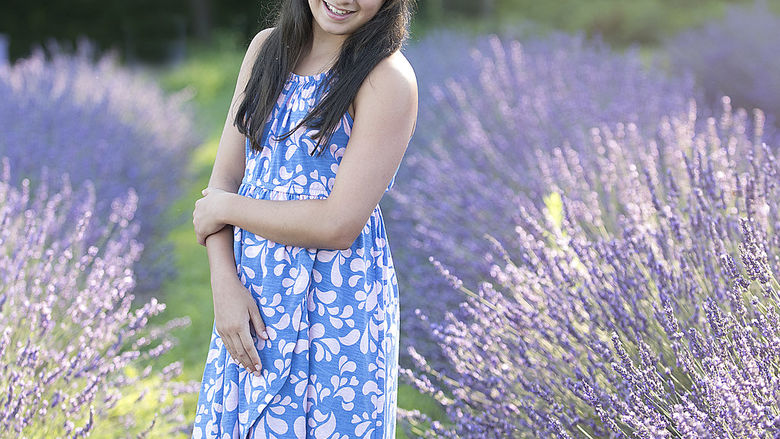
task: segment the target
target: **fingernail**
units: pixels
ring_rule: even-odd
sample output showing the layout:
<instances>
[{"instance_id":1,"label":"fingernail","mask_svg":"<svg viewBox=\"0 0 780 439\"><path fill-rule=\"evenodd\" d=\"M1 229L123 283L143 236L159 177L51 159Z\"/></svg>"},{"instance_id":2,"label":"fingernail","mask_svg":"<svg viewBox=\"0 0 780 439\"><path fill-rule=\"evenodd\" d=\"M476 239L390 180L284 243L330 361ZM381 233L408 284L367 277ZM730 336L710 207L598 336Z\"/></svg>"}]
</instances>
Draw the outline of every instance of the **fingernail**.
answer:
<instances>
[{"instance_id":1,"label":"fingernail","mask_svg":"<svg viewBox=\"0 0 780 439\"><path fill-rule=\"evenodd\" d=\"M263 331L263 335L262 333L264 339L267 339L265 340L269 339L269 337L267 331Z\"/></svg>"}]
</instances>

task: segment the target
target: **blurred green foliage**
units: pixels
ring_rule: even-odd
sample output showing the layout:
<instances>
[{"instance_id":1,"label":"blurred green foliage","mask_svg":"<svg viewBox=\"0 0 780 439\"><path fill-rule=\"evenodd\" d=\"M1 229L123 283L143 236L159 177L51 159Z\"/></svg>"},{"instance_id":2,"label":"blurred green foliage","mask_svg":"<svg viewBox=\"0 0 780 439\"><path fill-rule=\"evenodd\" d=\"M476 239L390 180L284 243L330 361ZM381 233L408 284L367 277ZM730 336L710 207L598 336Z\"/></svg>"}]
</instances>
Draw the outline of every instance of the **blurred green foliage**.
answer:
<instances>
[{"instance_id":1,"label":"blurred green foliage","mask_svg":"<svg viewBox=\"0 0 780 439\"><path fill-rule=\"evenodd\" d=\"M655 45L661 42L663 36L676 33L688 27L699 25L705 21L722 15L726 3L749 3L753 0L633 0L629 1L613 0L561 0L554 2L536 2L528 0L499 0L501 16L508 20L527 19L543 23L555 28L569 31L584 30L589 37L598 34L613 45L622 46L635 42L645 45Z\"/></svg>"},{"instance_id":2,"label":"blurred green foliage","mask_svg":"<svg viewBox=\"0 0 780 439\"><path fill-rule=\"evenodd\" d=\"M459 7L459 3L476 3L453 1L445 6L443 0L428 0L422 2L421 12L425 17L418 29L423 32L434 25L455 28L475 33L498 32L515 28L522 23L531 26L537 34L556 29L569 32L584 31L589 38L598 34L615 48L624 48L634 42L647 47L657 47L665 37L702 24L709 20L722 17L727 4L751 4L753 0L562 0L552 2L542 2L530 0L496 0L490 14L484 14L485 8L472 8L469 14L466 7ZM770 8L780 14L780 0L769 0ZM430 10L435 3L442 3L439 11Z\"/></svg>"},{"instance_id":3,"label":"blurred green foliage","mask_svg":"<svg viewBox=\"0 0 780 439\"><path fill-rule=\"evenodd\" d=\"M30 2L19 0L4 0L0 5L0 33L10 37L9 57L13 60L27 55L33 46L43 44L50 38L72 45L82 36L94 41L100 50L116 48L124 61L155 63L184 60L194 41L209 42L221 31L231 31L247 42L259 30L272 24L272 11L281 0L164 0L104 0L100 2L93 0ZM650 45L658 43L662 37L721 15L726 3L746 3L752 0L562 0L554 2L543 2L528 0L417 0L413 25L413 34L420 34L435 26L449 26L481 32L492 32L527 21L532 21L542 27L569 31L584 30L590 36L598 33L615 46L624 46L632 42ZM770 0L773 9L780 13L780 0Z\"/></svg>"},{"instance_id":4,"label":"blurred green foliage","mask_svg":"<svg viewBox=\"0 0 780 439\"><path fill-rule=\"evenodd\" d=\"M0 32L10 37L9 57L13 60L28 54L33 45L41 45L51 38L63 43L73 43L83 36L96 43L101 50L116 47L124 53L141 54L151 59L160 59L168 57L169 46L159 43L173 40L185 25L187 0L137 0L131 1L107 0L101 1L89 0L33 2L18 0L4 0L0 5Z\"/></svg>"},{"instance_id":5,"label":"blurred green foliage","mask_svg":"<svg viewBox=\"0 0 780 439\"><path fill-rule=\"evenodd\" d=\"M209 39L211 29L229 28L250 36L265 25L275 0L170 0L159 1L155 0L89 0L32 2L19 0L3 0L0 4L0 33L10 38L9 58L13 60L26 56L35 45L43 45L51 38L67 45L76 43L80 37L85 37L95 43L101 51L116 47L125 61L137 61L158 62L182 57L188 44L193 38Z\"/></svg>"}]
</instances>

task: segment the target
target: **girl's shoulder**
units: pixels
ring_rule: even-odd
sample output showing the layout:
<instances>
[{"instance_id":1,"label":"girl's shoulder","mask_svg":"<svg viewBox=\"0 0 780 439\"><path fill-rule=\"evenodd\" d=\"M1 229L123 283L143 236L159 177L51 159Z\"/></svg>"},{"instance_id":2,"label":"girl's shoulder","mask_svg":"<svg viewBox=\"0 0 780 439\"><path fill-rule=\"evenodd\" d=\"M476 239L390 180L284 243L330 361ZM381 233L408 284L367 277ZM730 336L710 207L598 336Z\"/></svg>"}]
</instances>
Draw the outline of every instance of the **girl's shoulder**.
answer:
<instances>
[{"instance_id":1,"label":"girl's shoulder","mask_svg":"<svg viewBox=\"0 0 780 439\"><path fill-rule=\"evenodd\" d=\"M362 90L368 86L372 88L386 86L390 88L395 87L403 86L416 88L417 84L416 76L413 68L411 64L401 51L398 50L383 59L369 72L360 89Z\"/></svg>"},{"instance_id":2,"label":"girl's shoulder","mask_svg":"<svg viewBox=\"0 0 780 439\"><path fill-rule=\"evenodd\" d=\"M410 63L400 51L396 51L383 59L371 70L359 88L353 102L357 113L360 108L376 108L377 104L388 105L392 108L416 115L418 86L414 71Z\"/></svg>"},{"instance_id":3,"label":"girl's shoulder","mask_svg":"<svg viewBox=\"0 0 780 439\"><path fill-rule=\"evenodd\" d=\"M253 52L258 52L263 43L275 28L276 27L270 27L260 31L255 35L250 43L248 51Z\"/></svg>"},{"instance_id":4,"label":"girl's shoulder","mask_svg":"<svg viewBox=\"0 0 780 439\"><path fill-rule=\"evenodd\" d=\"M248 75L257 58L258 57L264 42L268 37L274 28L272 26L271 28L267 28L260 31L253 37L247 49L243 59L241 68L242 72L239 73L239 76L244 75ZM244 73L243 71L248 70Z\"/></svg>"},{"instance_id":5,"label":"girl's shoulder","mask_svg":"<svg viewBox=\"0 0 780 439\"><path fill-rule=\"evenodd\" d=\"M404 75L408 75L415 78L414 70L411 64L404 54L400 50L396 50L396 51L381 61L378 65L385 63L385 68L389 68L396 69L400 73Z\"/></svg>"}]
</instances>

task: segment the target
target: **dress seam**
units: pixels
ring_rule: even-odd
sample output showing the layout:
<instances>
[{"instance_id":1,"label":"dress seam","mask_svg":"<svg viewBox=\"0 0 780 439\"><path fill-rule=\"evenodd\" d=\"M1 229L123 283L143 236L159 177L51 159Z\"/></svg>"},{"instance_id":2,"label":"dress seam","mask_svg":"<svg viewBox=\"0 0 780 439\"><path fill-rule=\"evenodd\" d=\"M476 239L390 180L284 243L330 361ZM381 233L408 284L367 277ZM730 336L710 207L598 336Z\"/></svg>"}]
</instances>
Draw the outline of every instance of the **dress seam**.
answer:
<instances>
[{"instance_id":1,"label":"dress seam","mask_svg":"<svg viewBox=\"0 0 780 439\"><path fill-rule=\"evenodd\" d=\"M240 184L250 188L255 188L264 190L269 191L278 192L286 194L297 195L303 195L314 196L329 195L330 193L326 191L314 191L310 190L305 192L297 192L286 189L285 190L285 186L267 186L263 184L244 181Z\"/></svg>"}]
</instances>

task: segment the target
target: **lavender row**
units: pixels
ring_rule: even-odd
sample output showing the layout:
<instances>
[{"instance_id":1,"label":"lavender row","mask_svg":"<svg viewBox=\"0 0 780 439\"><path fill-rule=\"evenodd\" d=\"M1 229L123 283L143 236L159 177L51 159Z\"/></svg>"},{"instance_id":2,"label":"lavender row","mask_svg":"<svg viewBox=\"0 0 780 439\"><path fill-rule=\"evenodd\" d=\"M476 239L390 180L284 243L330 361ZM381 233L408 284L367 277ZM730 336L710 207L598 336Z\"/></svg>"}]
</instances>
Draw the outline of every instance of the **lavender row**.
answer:
<instances>
[{"instance_id":1,"label":"lavender row","mask_svg":"<svg viewBox=\"0 0 780 439\"><path fill-rule=\"evenodd\" d=\"M697 83L705 92L708 106L716 102L723 95L728 95L732 100L733 105L746 108L761 108L766 114L768 124L777 125L780 114L780 58L777 54L780 37L780 15L769 8L766 0L755 0L748 4L726 4L723 18L706 23L702 26L668 37L663 46L669 55L671 70L676 74L694 74Z\"/></svg>"},{"instance_id":2,"label":"lavender row","mask_svg":"<svg viewBox=\"0 0 780 439\"><path fill-rule=\"evenodd\" d=\"M136 267L138 278L137 293L156 291L163 279L174 275L170 245L165 239L172 227L184 221L186 212L168 215L170 206L182 193L186 183L190 180L189 159L200 135L195 131L186 93L168 96L149 78L117 66L116 55L109 52L93 62L94 50L87 41L82 41L74 54L69 54L51 42L48 56L39 48L28 58L19 60L14 65L0 64L0 154L9 157L17 184L27 177L35 187L44 178L41 169L48 168L49 184L57 185L60 174L68 173L76 185L91 179L95 187L97 217L109 215L112 200L133 187L139 197L137 214L140 231L138 237L145 249ZM96 243L97 232L86 229L86 242Z\"/></svg>"},{"instance_id":3,"label":"lavender row","mask_svg":"<svg viewBox=\"0 0 780 439\"><path fill-rule=\"evenodd\" d=\"M174 319L159 327L147 325L148 319L164 310L166 306L154 298L136 309L131 308L135 278L133 267L143 248L136 238L140 228L135 218L138 197L134 190L112 201L110 214L103 218L95 214L96 191L89 179L75 192L67 175L62 176L54 188L43 182L33 192L28 178L18 187L12 185L10 160L3 156L0 183L0 357L0 437L85 437L96 431L125 431L143 437L150 431L184 432L187 426L183 419L181 394L197 391L197 383L184 383L175 379L181 374L181 365L177 361L155 371L150 362L170 349L176 341L170 335L170 330L190 324L188 319ZM117 404L134 390L142 390L144 380L159 380L154 390L144 390L132 404ZM138 419L137 414L144 403L156 407L156 419ZM99 236L97 245L88 244L86 237L90 229Z\"/></svg>"},{"instance_id":4,"label":"lavender row","mask_svg":"<svg viewBox=\"0 0 780 439\"><path fill-rule=\"evenodd\" d=\"M576 151L591 151L587 130L602 123L632 122L642 134L653 134L659 120L666 114L685 113L687 98L698 96L691 75L669 79L658 65L644 66L635 47L620 55L601 41L587 42L583 34L571 35L560 33L521 41L511 37L494 35L467 37L449 30L432 34L406 51L419 76L421 105L418 126L426 128L415 133L387 208L389 239L403 235L405 242L393 252L399 267L403 267L404 276L399 276L403 291L410 291L401 302L404 340L434 358L438 349L430 340L428 327L414 313L418 308L434 321L441 321L447 310L455 309L466 296L450 290L428 259L432 254L448 267L458 267L459 276L470 286L489 279L494 257L489 243L482 235L487 232L502 241L513 255L520 251L514 240L518 206L526 202L540 207L548 191L538 157L564 145Z\"/></svg>"},{"instance_id":5,"label":"lavender row","mask_svg":"<svg viewBox=\"0 0 780 439\"><path fill-rule=\"evenodd\" d=\"M451 425L435 422L426 437L489 438L524 437L594 437L684 438L775 437L780 428L780 291L777 274L780 267L780 164L776 158L777 146L764 142L764 114L755 109L751 131L745 109L731 110L729 97L724 97L721 115L705 118L698 129L695 100L686 114L661 119L656 136L641 135L633 123L592 128L587 154L566 146L539 157L539 166L552 195L542 210L527 202L517 206L516 242L522 252L510 256L500 241L492 240L494 260L491 282L480 282L476 291L432 258L452 290L467 294L467 302L447 314L444 322L430 325L447 361L444 367L434 367L411 346L408 350L418 370L402 369L403 379L444 402ZM429 419L417 411L401 412L410 424Z\"/></svg>"}]
</instances>

